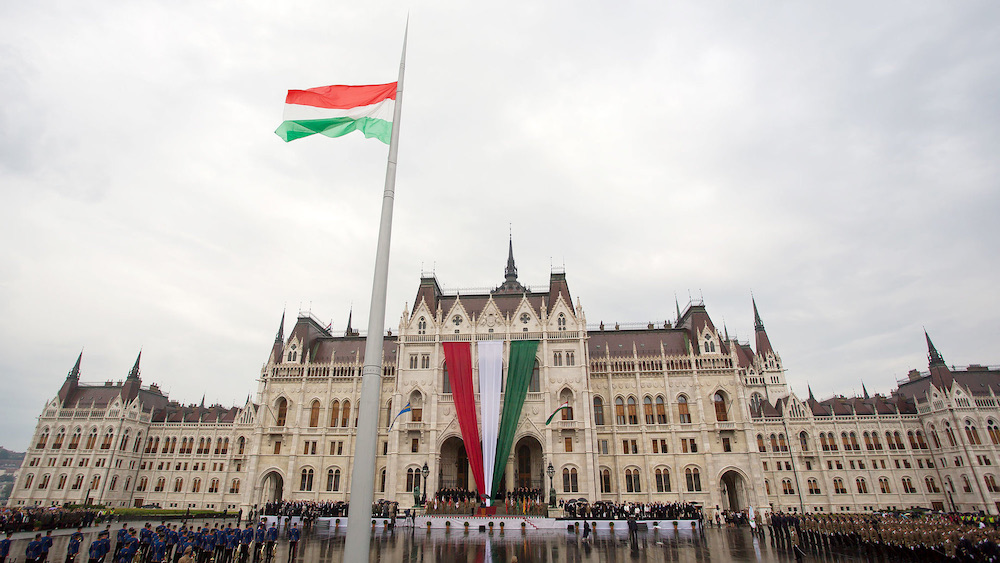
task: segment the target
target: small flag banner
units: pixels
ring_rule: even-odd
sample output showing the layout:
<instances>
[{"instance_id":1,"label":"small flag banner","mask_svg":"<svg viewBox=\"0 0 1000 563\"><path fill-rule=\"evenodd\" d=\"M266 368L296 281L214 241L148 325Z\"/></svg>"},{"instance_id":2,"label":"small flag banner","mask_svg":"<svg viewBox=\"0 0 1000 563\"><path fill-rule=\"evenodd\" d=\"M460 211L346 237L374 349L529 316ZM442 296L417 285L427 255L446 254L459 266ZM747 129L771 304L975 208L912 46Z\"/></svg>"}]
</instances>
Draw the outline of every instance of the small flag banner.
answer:
<instances>
[{"instance_id":1,"label":"small flag banner","mask_svg":"<svg viewBox=\"0 0 1000 563\"><path fill-rule=\"evenodd\" d=\"M552 421L556 414L565 409L569 409L570 406L568 401L558 406L552 414L548 418L545 423L547 425Z\"/></svg>"},{"instance_id":2,"label":"small flag banner","mask_svg":"<svg viewBox=\"0 0 1000 563\"><path fill-rule=\"evenodd\" d=\"M402 409L393 419L389 427L390 431L396 420L403 414L407 412L411 412L411 405L409 401Z\"/></svg>"}]
</instances>

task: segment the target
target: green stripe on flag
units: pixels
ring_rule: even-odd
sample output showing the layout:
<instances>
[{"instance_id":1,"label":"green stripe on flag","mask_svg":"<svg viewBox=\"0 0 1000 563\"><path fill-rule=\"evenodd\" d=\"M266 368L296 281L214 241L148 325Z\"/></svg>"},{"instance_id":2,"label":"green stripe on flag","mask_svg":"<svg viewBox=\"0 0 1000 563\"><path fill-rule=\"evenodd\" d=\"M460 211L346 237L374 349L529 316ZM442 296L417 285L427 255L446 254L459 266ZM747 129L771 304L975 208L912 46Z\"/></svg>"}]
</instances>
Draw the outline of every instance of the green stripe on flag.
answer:
<instances>
[{"instance_id":1,"label":"green stripe on flag","mask_svg":"<svg viewBox=\"0 0 1000 563\"><path fill-rule=\"evenodd\" d=\"M392 123L386 120L368 117L357 118L341 117L325 119L284 121L274 132L286 142L317 134L321 134L333 138L345 135L354 131L361 131L368 138L375 138L386 144L389 144L392 127Z\"/></svg>"},{"instance_id":2,"label":"green stripe on flag","mask_svg":"<svg viewBox=\"0 0 1000 563\"><path fill-rule=\"evenodd\" d=\"M513 445L513 441L533 370L538 341L532 340L511 341L510 356L508 366L507 382L504 399L499 430L493 477L493 485L494 497L499 499L500 483L506 467L506 462Z\"/></svg>"}]
</instances>

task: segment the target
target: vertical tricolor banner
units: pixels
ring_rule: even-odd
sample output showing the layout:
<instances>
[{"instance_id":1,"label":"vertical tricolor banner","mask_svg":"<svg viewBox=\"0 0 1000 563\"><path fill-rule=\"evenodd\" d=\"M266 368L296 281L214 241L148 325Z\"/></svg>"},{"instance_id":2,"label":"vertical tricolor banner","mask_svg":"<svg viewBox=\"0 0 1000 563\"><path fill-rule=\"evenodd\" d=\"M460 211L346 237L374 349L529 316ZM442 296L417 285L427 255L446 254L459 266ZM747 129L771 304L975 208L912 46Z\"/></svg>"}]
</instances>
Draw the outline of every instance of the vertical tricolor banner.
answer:
<instances>
[{"instance_id":1,"label":"vertical tricolor banner","mask_svg":"<svg viewBox=\"0 0 1000 563\"><path fill-rule=\"evenodd\" d=\"M470 342L445 342L443 346L459 425L470 468L476 481L477 489L481 495L485 490L481 447L479 441L479 433L473 385Z\"/></svg>"},{"instance_id":2,"label":"vertical tricolor banner","mask_svg":"<svg viewBox=\"0 0 1000 563\"><path fill-rule=\"evenodd\" d=\"M477 346L479 374L480 403L482 426L482 457L485 480L485 488L479 493L488 499L492 498L493 492L493 484L492 477L494 472L497 443L499 430L503 358L503 341L478 341Z\"/></svg>"},{"instance_id":3,"label":"vertical tricolor banner","mask_svg":"<svg viewBox=\"0 0 1000 563\"><path fill-rule=\"evenodd\" d=\"M510 453L533 370L538 341L532 340L511 341L510 358L508 364L507 380L502 410L492 482L492 491L496 497L505 467L506 461Z\"/></svg>"}]
</instances>

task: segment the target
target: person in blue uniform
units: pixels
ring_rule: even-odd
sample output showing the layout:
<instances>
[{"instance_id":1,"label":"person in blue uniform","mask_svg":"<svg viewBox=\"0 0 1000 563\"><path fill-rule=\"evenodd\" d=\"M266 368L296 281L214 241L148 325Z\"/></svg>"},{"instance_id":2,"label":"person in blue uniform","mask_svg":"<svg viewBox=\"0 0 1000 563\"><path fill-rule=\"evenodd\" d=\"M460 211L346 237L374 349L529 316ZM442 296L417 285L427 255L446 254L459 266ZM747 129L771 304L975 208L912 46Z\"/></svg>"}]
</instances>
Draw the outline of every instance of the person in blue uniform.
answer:
<instances>
[{"instance_id":1,"label":"person in blue uniform","mask_svg":"<svg viewBox=\"0 0 1000 563\"><path fill-rule=\"evenodd\" d=\"M150 547L150 561L153 563L164 563L164 559L166 554L166 549L165 534L159 532L152 540Z\"/></svg>"},{"instance_id":2,"label":"person in blue uniform","mask_svg":"<svg viewBox=\"0 0 1000 563\"><path fill-rule=\"evenodd\" d=\"M110 543L110 531L103 531L100 532L96 541L92 542L88 549L89 559L89 563L103 563L106 556L111 550Z\"/></svg>"},{"instance_id":3,"label":"person in blue uniform","mask_svg":"<svg viewBox=\"0 0 1000 563\"><path fill-rule=\"evenodd\" d=\"M5 538L0 541L0 563L5 563L10 551L12 532L8 531Z\"/></svg>"},{"instance_id":4,"label":"person in blue uniform","mask_svg":"<svg viewBox=\"0 0 1000 563\"><path fill-rule=\"evenodd\" d=\"M266 534L266 530L264 524L260 522L254 534L254 555L253 562L258 563L260 560L261 552L263 549Z\"/></svg>"},{"instance_id":5,"label":"person in blue uniform","mask_svg":"<svg viewBox=\"0 0 1000 563\"><path fill-rule=\"evenodd\" d=\"M41 561L42 547L42 536L40 533L36 533L35 538L27 544L25 552L25 559L27 563L38 563Z\"/></svg>"},{"instance_id":6,"label":"person in blue uniform","mask_svg":"<svg viewBox=\"0 0 1000 563\"><path fill-rule=\"evenodd\" d=\"M117 558L119 552L124 545L126 540L128 536L128 531L127 524L123 524L121 529L118 530L116 534L116 543L114 553L114 557Z\"/></svg>"},{"instance_id":7,"label":"person in blue uniform","mask_svg":"<svg viewBox=\"0 0 1000 563\"><path fill-rule=\"evenodd\" d=\"M240 543L238 563L247 563L248 557L249 557L250 547L253 541L254 535L252 524L248 522L245 529L240 534Z\"/></svg>"},{"instance_id":8,"label":"person in blue uniform","mask_svg":"<svg viewBox=\"0 0 1000 563\"><path fill-rule=\"evenodd\" d=\"M52 534L52 530L47 530L45 535L42 539L42 551L40 561L43 562L47 561L48 555L53 543Z\"/></svg>"},{"instance_id":9,"label":"person in blue uniform","mask_svg":"<svg viewBox=\"0 0 1000 563\"><path fill-rule=\"evenodd\" d=\"M65 563L75 563L77 555L78 555L83 538L82 528L78 528L71 536L67 545L67 554Z\"/></svg>"},{"instance_id":10,"label":"person in blue uniform","mask_svg":"<svg viewBox=\"0 0 1000 563\"><path fill-rule=\"evenodd\" d=\"M298 527L296 521L288 531L289 549L289 554L288 561L293 562L297 554L297 547L300 539L301 531Z\"/></svg>"},{"instance_id":11,"label":"person in blue uniform","mask_svg":"<svg viewBox=\"0 0 1000 563\"><path fill-rule=\"evenodd\" d=\"M241 533L238 527L234 527L230 524L227 529L226 544L224 555L224 563L234 563L234 555L240 542Z\"/></svg>"},{"instance_id":12,"label":"person in blue uniform","mask_svg":"<svg viewBox=\"0 0 1000 563\"><path fill-rule=\"evenodd\" d=\"M165 560L170 561L173 557L173 551L179 539L179 535L177 531L177 526L176 523L173 527L167 526L166 533L166 542Z\"/></svg>"},{"instance_id":13,"label":"person in blue uniform","mask_svg":"<svg viewBox=\"0 0 1000 563\"><path fill-rule=\"evenodd\" d=\"M275 546L279 533L275 522L272 522L271 527L267 530L266 537L266 551L265 555L266 561L270 561L274 554Z\"/></svg>"}]
</instances>

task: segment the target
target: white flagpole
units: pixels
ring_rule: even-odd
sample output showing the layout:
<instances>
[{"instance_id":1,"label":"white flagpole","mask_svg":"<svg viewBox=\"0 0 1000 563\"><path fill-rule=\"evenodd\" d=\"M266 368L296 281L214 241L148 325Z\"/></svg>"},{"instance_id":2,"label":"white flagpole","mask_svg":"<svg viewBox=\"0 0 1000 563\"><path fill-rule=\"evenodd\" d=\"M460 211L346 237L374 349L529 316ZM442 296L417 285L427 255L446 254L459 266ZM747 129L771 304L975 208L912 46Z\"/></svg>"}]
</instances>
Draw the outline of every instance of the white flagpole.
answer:
<instances>
[{"instance_id":1,"label":"white flagpole","mask_svg":"<svg viewBox=\"0 0 1000 563\"><path fill-rule=\"evenodd\" d=\"M377 424L380 402L385 311L387 294L387 281L401 109L408 25L407 21L400 64L387 165L380 223L362 377L361 395L359 401L359 414L351 479L347 535L345 545L344 562L368 563L369 557L376 449L377 443Z\"/></svg>"}]
</instances>

